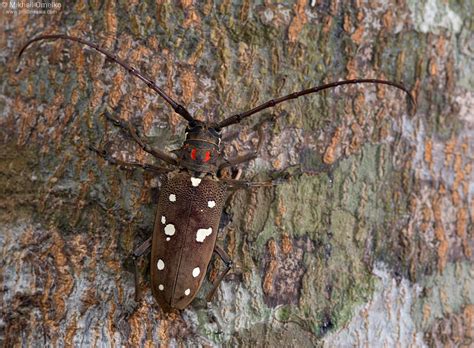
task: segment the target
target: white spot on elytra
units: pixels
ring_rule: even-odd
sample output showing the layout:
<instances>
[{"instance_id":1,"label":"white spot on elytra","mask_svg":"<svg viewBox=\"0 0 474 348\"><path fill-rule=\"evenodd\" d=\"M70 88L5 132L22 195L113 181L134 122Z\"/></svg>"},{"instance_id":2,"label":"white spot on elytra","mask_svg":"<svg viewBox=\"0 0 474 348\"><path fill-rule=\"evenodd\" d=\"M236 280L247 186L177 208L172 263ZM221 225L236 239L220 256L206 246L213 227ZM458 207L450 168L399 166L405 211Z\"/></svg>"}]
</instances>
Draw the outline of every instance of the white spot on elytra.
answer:
<instances>
[{"instance_id":1,"label":"white spot on elytra","mask_svg":"<svg viewBox=\"0 0 474 348\"><path fill-rule=\"evenodd\" d=\"M210 200L209 202L208 200L208 207L211 208L215 207L216 206L216 202L214 200Z\"/></svg>"},{"instance_id":2,"label":"white spot on elytra","mask_svg":"<svg viewBox=\"0 0 474 348\"><path fill-rule=\"evenodd\" d=\"M161 218L161 223L164 224L166 223L166 218L167 217L163 216Z\"/></svg>"},{"instance_id":3,"label":"white spot on elytra","mask_svg":"<svg viewBox=\"0 0 474 348\"><path fill-rule=\"evenodd\" d=\"M157 269L159 270L163 270L165 266L165 265L163 261L164 260L159 259L157 263Z\"/></svg>"},{"instance_id":4,"label":"white spot on elytra","mask_svg":"<svg viewBox=\"0 0 474 348\"><path fill-rule=\"evenodd\" d=\"M201 178L197 178L191 177L191 182L193 187L195 187L199 186L199 183L200 185L202 179Z\"/></svg>"},{"instance_id":5,"label":"white spot on elytra","mask_svg":"<svg viewBox=\"0 0 474 348\"><path fill-rule=\"evenodd\" d=\"M169 197L169 201L172 202L176 202L176 195L174 194L170 194Z\"/></svg>"},{"instance_id":6,"label":"white spot on elytra","mask_svg":"<svg viewBox=\"0 0 474 348\"><path fill-rule=\"evenodd\" d=\"M171 236L175 234L175 226L172 224L167 224L164 229L165 234L169 236Z\"/></svg>"},{"instance_id":7,"label":"white spot on elytra","mask_svg":"<svg viewBox=\"0 0 474 348\"><path fill-rule=\"evenodd\" d=\"M162 290L163 292L164 288L163 284L159 284L158 288L161 292Z\"/></svg>"},{"instance_id":8,"label":"white spot on elytra","mask_svg":"<svg viewBox=\"0 0 474 348\"><path fill-rule=\"evenodd\" d=\"M201 268L197 267L193 269L192 274L195 279L200 273L200 269Z\"/></svg>"},{"instance_id":9,"label":"white spot on elytra","mask_svg":"<svg viewBox=\"0 0 474 348\"><path fill-rule=\"evenodd\" d=\"M170 237L168 237L167 236L166 241L170 241Z\"/></svg>"},{"instance_id":10,"label":"white spot on elytra","mask_svg":"<svg viewBox=\"0 0 474 348\"><path fill-rule=\"evenodd\" d=\"M196 241L200 242L202 243L206 237L210 235L212 232L212 228L207 228L209 229L198 229L197 233L196 234Z\"/></svg>"},{"instance_id":11,"label":"white spot on elytra","mask_svg":"<svg viewBox=\"0 0 474 348\"><path fill-rule=\"evenodd\" d=\"M190 289L188 289L190 288L186 289L184 293L186 296L190 294Z\"/></svg>"}]
</instances>

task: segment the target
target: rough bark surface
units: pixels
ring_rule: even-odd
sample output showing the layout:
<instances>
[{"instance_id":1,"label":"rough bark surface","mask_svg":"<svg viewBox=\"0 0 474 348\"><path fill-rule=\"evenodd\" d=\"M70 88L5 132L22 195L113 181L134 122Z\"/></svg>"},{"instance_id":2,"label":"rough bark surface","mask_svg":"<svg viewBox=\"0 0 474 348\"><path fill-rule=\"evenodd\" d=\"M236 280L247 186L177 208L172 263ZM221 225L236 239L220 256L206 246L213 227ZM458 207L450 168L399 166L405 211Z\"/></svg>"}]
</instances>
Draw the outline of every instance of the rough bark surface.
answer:
<instances>
[{"instance_id":1,"label":"rough bark surface","mask_svg":"<svg viewBox=\"0 0 474 348\"><path fill-rule=\"evenodd\" d=\"M0 143L0 343L5 346L329 346L472 346L474 342L473 202L474 98L474 11L472 1L261 1L93 1L64 2L54 13L33 13L31 9L0 8ZM165 316L150 294L147 257L140 263L142 299L135 304L131 251L151 234L159 180L151 174L112 167L87 149L91 143L109 147L117 158L152 163L152 159L100 115L106 109L135 123L153 145L170 151L180 146L186 124L155 94L116 65L76 43L58 41L33 45L25 54L19 73L16 55L25 40L44 33L68 33L98 43L145 72L200 119L219 120L274 97L326 82L351 78L381 78L400 81L410 88L419 103L416 115L410 115L405 96L394 88L370 86L346 87L292 101L266 111L242 125L228 127L225 151L229 156L256 146L254 126L259 120L275 118L265 126L265 142L259 158L244 167L244 178L260 180L289 167L295 174L290 181L271 189L240 190L228 200L218 241L235 261L234 273L225 280L213 301L206 307L204 296L222 264L213 262L202 292L186 311Z\"/></svg>"}]
</instances>

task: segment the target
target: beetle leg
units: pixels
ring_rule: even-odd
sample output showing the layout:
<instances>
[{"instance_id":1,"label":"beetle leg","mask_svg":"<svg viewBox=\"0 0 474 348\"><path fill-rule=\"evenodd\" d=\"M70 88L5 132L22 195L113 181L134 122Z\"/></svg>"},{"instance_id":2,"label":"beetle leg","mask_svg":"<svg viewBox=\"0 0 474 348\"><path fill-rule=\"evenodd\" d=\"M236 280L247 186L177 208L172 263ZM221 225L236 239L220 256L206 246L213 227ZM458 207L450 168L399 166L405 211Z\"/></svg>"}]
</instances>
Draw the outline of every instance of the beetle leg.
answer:
<instances>
[{"instance_id":1,"label":"beetle leg","mask_svg":"<svg viewBox=\"0 0 474 348\"><path fill-rule=\"evenodd\" d=\"M134 259L136 259L142 256L146 253L148 253L151 246L152 241L152 237L150 237L137 248L134 250L133 255L132 253Z\"/></svg>"},{"instance_id":2,"label":"beetle leg","mask_svg":"<svg viewBox=\"0 0 474 348\"><path fill-rule=\"evenodd\" d=\"M90 145L89 148L92 151L96 153L101 157L105 159L109 163L115 165L126 167L137 168L142 168L142 169L159 173L166 173L172 170L168 168L160 167L148 164L144 164L136 162L127 162L117 159L112 156L105 150L96 148Z\"/></svg>"},{"instance_id":3,"label":"beetle leg","mask_svg":"<svg viewBox=\"0 0 474 348\"><path fill-rule=\"evenodd\" d=\"M233 263L229 255L220 247L216 244L214 250L214 251L221 259L224 263L226 268L223 270L217 279L214 283L213 287L209 292L206 297L206 302L210 302L215 292L222 281L224 277L225 277L232 267Z\"/></svg>"},{"instance_id":4,"label":"beetle leg","mask_svg":"<svg viewBox=\"0 0 474 348\"><path fill-rule=\"evenodd\" d=\"M241 180L227 179L221 179L221 181L225 182L230 188L235 189L246 189L260 187L270 187L278 185L284 182L284 181L288 178L284 177L283 178L269 179L271 180L261 181L260 182L254 181Z\"/></svg>"},{"instance_id":5,"label":"beetle leg","mask_svg":"<svg viewBox=\"0 0 474 348\"><path fill-rule=\"evenodd\" d=\"M134 251L132 255L133 260L134 264L134 270L135 292L135 300L137 303L140 297L139 288L138 270L137 259L150 251L150 249L152 241L152 237L150 237L143 243L137 248Z\"/></svg>"},{"instance_id":6,"label":"beetle leg","mask_svg":"<svg viewBox=\"0 0 474 348\"><path fill-rule=\"evenodd\" d=\"M283 183L288 181L292 177L301 175L303 172L299 166L291 166L281 171L275 172L271 174L271 179L263 181L256 181L240 180L223 178L219 181L226 183L230 189L238 190L239 189L245 189L261 187L272 187Z\"/></svg>"},{"instance_id":7,"label":"beetle leg","mask_svg":"<svg viewBox=\"0 0 474 348\"><path fill-rule=\"evenodd\" d=\"M173 165L177 165L177 162L175 158L169 154L163 151L153 148L144 142L140 136L139 136L137 131L135 127L129 122L113 117L108 111L104 111L103 115L116 126L120 128L130 135L135 142L146 152L150 153L152 155L156 158Z\"/></svg>"},{"instance_id":8,"label":"beetle leg","mask_svg":"<svg viewBox=\"0 0 474 348\"><path fill-rule=\"evenodd\" d=\"M263 143L263 123L261 123L258 127L257 131L258 135L258 141L256 149L246 154L230 159L226 159L223 163L219 165L219 170L229 166L233 166L238 164L247 162L254 159L258 157L258 153L259 153L262 147Z\"/></svg>"}]
</instances>

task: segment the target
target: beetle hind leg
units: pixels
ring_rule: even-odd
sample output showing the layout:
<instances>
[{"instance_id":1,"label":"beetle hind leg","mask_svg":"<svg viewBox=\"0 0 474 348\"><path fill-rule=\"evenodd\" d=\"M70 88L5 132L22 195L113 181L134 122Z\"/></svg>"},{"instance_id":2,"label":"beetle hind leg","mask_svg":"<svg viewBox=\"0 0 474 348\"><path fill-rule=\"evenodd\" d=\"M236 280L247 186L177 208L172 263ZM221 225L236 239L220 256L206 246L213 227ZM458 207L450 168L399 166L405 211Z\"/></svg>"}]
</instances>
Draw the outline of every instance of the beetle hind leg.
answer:
<instances>
[{"instance_id":1,"label":"beetle hind leg","mask_svg":"<svg viewBox=\"0 0 474 348\"><path fill-rule=\"evenodd\" d=\"M132 254L132 256L134 264L134 271L135 293L135 301L138 302L140 295L138 274L139 274L138 270L137 259L139 258L150 251L152 241L152 237L150 237L143 243L137 248L136 248Z\"/></svg>"},{"instance_id":2,"label":"beetle hind leg","mask_svg":"<svg viewBox=\"0 0 474 348\"><path fill-rule=\"evenodd\" d=\"M133 260L134 266L134 270L135 292L134 300L128 300L128 296L125 300L123 304L121 304L121 310L115 325L119 329L123 331L129 329L129 319L136 311L139 305L139 301L140 297L139 292L139 287L137 259L150 251L151 243L151 237L139 246L139 247L134 250L131 256Z\"/></svg>"},{"instance_id":3,"label":"beetle hind leg","mask_svg":"<svg viewBox=\"0 0 474 348\"><path fill-rule=\"evenodd\" d=\"M214 251L221 259L224 263L225 264L225 268L220 274L217 279L214 283L212 288L209 292L206 297L206 302L210 302L217 289L224 278L233 266L233 262L230 257L222 248L217 245L215 245Z\"/></svg>"}]
</instances>

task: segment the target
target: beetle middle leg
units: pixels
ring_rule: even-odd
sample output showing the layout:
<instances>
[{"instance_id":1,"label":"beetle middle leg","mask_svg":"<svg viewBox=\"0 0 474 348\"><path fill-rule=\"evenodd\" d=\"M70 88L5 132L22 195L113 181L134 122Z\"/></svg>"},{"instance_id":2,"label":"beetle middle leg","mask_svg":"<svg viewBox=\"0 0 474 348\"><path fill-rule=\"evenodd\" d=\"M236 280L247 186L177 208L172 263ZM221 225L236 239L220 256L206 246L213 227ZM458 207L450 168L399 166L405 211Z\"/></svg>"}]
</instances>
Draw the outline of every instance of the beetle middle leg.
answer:
<instances>
[{"instance_id":1,"label":"beetle middle leg","mask_svg":"<svg viewBox=\"0 0 474 348\"><path fill-rule=\"evenodd\" d=\"M225 264L225 268L220 274L217 279L214 283L213 287L209 292L206 297L206 302L210 302L215 292L222 281L224 277L225 277L232 267L233 263L233 262L228 254L220 247L216 244L214 248L214 252L219 256L224 263Z\"/></svg>"},{"instance_id":2,"label":"beetle middle leg","mask_svg":"<svg viewBox=\"0 0 474 348\"><path fill-rule=\"evenodd\" d=\"M224 182L232 189L244 189L260 187L270 187L278 185L285 181L289 178L289 175L285 175L285 176L277 178L264 181L250 181L244 180L226 179L222 179L220 180Z\"/></svg>"},{"instance_id":3,"label":"beetle middle leg","mask_svg":"<svg viewBox=\"0 0 474 348\"><path fill-rule=\"evenodd\" d=\"M144 142L142 138L138 134L136 128L128 121L124 121L120 119L113 117L108 111L104 111L103 115L116 126L120 128L130 135L135 142L146 152L150 153L152 155L156 158L161 160L169 164L176 165L177 163L175 159L169 154L163 151L153 148Z\"/></svg>"}]
</instances>

